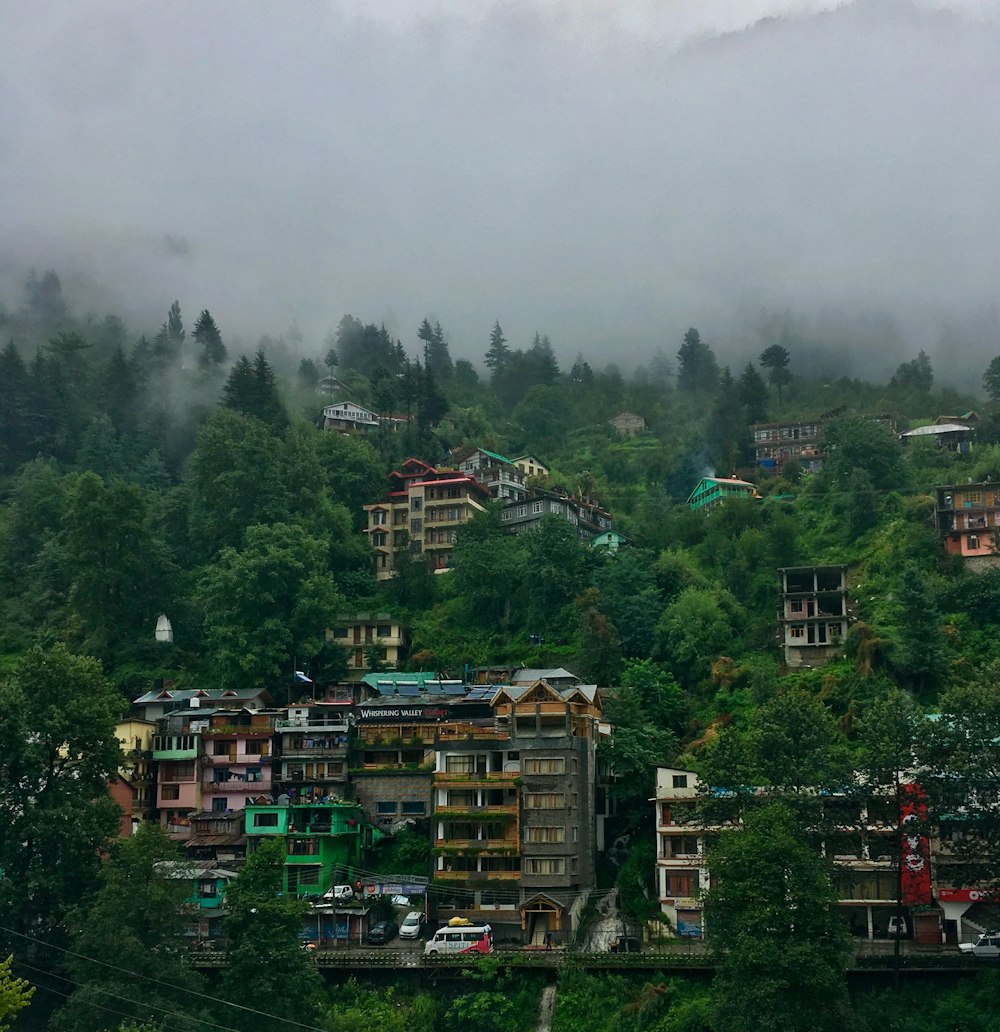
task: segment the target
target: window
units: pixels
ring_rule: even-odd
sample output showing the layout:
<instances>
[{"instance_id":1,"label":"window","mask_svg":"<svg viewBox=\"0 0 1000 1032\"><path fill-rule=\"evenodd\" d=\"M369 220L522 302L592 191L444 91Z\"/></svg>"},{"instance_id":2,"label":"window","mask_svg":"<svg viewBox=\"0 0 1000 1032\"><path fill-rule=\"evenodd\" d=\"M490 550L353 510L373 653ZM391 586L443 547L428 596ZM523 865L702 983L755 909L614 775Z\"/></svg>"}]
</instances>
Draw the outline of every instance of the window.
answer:
<instances>
[{"instance_id":1,"label":"window","mask_svg":"<svg viewBox=\"0 0 1000 1032\"><path fill-rule=\"evenodd\" d=\"M223 756L228 755L229 749L229 743L225 741L214 741L212 753L215 756Z\"/></svg>"},{"instance_id":2,"label":"window","mask_svg":"<svg viewBox=\"0 0 1000 1032\"><path fill-rule=\"evenodd\" d=\"M523 862L525 875L562 875L566 873L566 859L561 857L553 858L526 858Z\"/></svg>"},{"instance_id":3,"label":"window","mask_svg":"<svg viewBox=\"0 0 1000 1032\"><path fill-rule=\"evenodd\" d=\"M579 826L572 826L572 841L576 844L579 840Z\"/></svg>"},{"instance_id":4,"label":"window","mask_svg":"<svg viewBox=\"0 0 1000 1032\"><path fill-rule=\"evenodd\" d=\"M288 855L319 855L319 840L315 838L295 838L288 841Z\"/></svg>"},{"instance_id":5,"label":"window","mask_svg":"<svg viewBox=\"0 0 1000 1032\"><path fill-rule=\"evenodd\" d=\"M971 534L968 538L968 547L971 549L979 549L979 539L978 535Z\"/></svg>"},{"instance_id":6,"label":"window","mask_svg":"<svg viewBox=\"0 0 1000 1032\"><path fill-rule=\"evenodd\" d=\"M420 533L422 530L422 520L418 518L410 519L410 529L411 533Z\"/></svg>"},{"instance_id":7,"label":"window","mask_svg":"<svg viewBox=\"0 0 1000 1032\"><path fill-rule=\"evenodd\" d=\"M566 806L565 794L553 792L551 793L524 793L524 809L545 809L562 808Z\"/></svg>"},{"instance_id":8,"label":"window","mask_svg":"<svg viewBox=\"0 0 1000 1032\"><path fill-rule=\"evenodd\" d=\"M527 505L519 505L517 509L517 514L519 517L523 517L527 515Z\"/></svg>"},{"instance_id":9,"label":"window","mask_svg":"<svg viewBox=\"0 0 1000 1032\"><path fill-rule=\"evenodd\" d=\"M262 769L259 767L247 767L246 776L245 780L248 782L260 782L263 780L262 775Z\"/></svg>"},{"instance_id":10,"label":"window","mask_svg":"<svg viewBox=\"0 0 1000 1032\"><path fill-rule=\"evenodd\" d=\"M300 886L319 886L321 869L319 865L291 865L286 868L288 875L288 889L293 892Z\"/></svg>"},{"instance_id":11,"label":"window","mask_svg":"<svg viewBox=\"0 0 1000 1032\"><path fill-rule=\"evenodd\" d=\"M445 759L445 771L448 773L472 773L475 768L475 759L473 755L469 754L467 755L448 755Z\"/></svg>"},{"instance_id":12,"label":"window","mask_svg":"<svg viewBox=\"0 0 1000 1032\"><path fill-rule=\"evenodd\" d=\"M217 896L215 881L210 879L205 880L199 880L197 884L198 896L203 899Z\"/></svg>"},{"instance_id":13,"label":"window","mask_svg":"<svg viewBox=\"0 0 1000 1032\"><path fill-rule=\"evenodd\" d=\"M803 603L801 600L797 600L790 603L790 612L793 614L801 614L803 611Z\"/></svg>"},{"instance_id":14,"label":"window","mask_svg":"<svg viewBox=\"0 0 1000 1032\"><path fill-rule=\"evenodd\" d=\"M511 509L505 509L502 514L502 520L507 521L511 519L512 513Z\"/></svg>"},{"instance_id":15,"label":"window","mask_svg":"<svg viewBox=\"0 0 1000 1032\"><path fill-rule=\"evenodd\" d=\"M542 513L542 501L534 501L532 504L532 514L538 514Z\"/></svg>"},{"instance_id":16,"label":"window","mask_svg":"<svg viewBox=\"0 0 1000 1032\"><path fill-rule=\"evenodd\" d=\"M426 813L426 803L423 801L403 801L401 805L401 812L403 815L422 816Z\"/></svg>"},{"instance_id":17,"label":"window","mask_svg":"<svg viewBox=\"0 0 1000 1032\"><path fill-rule=\"evenodd\" d=\"M398 805L397 801L379 801L377 804L377 813L380 815L395 815L398 809Z\"/></svg>"},{"instance_id":18,"label":"window","mask_svg":"<svg viewBox=\"0 0 1000 1032\"><path fill-rule=\"evenodd\" d=\"M675 789L686 789L688 786L688 775L684 774L685 775L672 775L672 787Z\"/></svg>"},{"instance_id":19,"label":"window","mask_svg":"<svg viewBox=\"0 0 1000 1032\"><path fill-rule=\"evenodd\" d=\"M386 514L384 510L380 510L372 513L372 521L374 526L384 526L386 523Z\"/></svg>"},{"instance_id":20,"label":"window","mask_svg":"<svg viewBox=\"0 0 1000 1032\"><path fill-rule=\"evenodd\" d=\"M565 827L550 826L539 826L535 827L527 826L524 830L524 839L525 843L564 843L566 840L566 831Z\"/></svg>"},{"instance_id":21,"label":"window","mask_svg":"<svg viewBox=\"0 0 1000 1032\"><path fill-rule=\"evenodd\" d=\"M257 756L265 754L264 745L266 744L261 740L248 740L246 743L246 751L247 755L257 755Z\"/></svg>"},{"instance_id":22,"label":"window","mask_svg":"<svg viewBox=\"0 0 1000 1032\"><path fill-rule=\"evenodd\" d=\"M225 797L214 797L212 800L212 814L223 814L227 808L227 801Z\"/></svg>"},{"instance_id":23,"label":"window","mask_svg":"<svg viewBox=\"0 0 1000 1032\"><path fill-rule=\"evenodd\" d=\"M665 897L693 897L697 895L699 884L697 871L692 870L664 871L664 889L663 893Z\"/></svg>"},{"instance_id":24,"label":"window","mask_svg":"<svg viewBox=\"0 0 1000 1032\"><path fill-rule=\"evenodd\" d=\"M802 638L804 635L804 628L800 626L794 626L790 628L790 634L792 638Z\"/></svg>"},{"instance_id":25,"label":"window","mask_svg":"<svg viewBox=\"0 0 1000 1032\"><path fill-rule=\"evenodd\" d=\"M565 773L565 759L561 757L550 758L538 757L527 757L523 760L524 765L523 774L537 774L560 775Z\"/></svg>"},{"instance_id":26,"label":"window","mask_svg":"<svg viewBox=\"0 0 1000 1032\"><path fill-rule=\"evenodd\" d=\"M379 624L376 629L377 636L383 638L390 637L392 634L392 630L391 625Z\"/></svg>"},{"instance_id":27,"label":"window","mask_svg":"<svg viewBox=\"0 0 1000 1032\"><path fill-rule=\"evenodd\" d=\"M276 812L270 813L254 813L254 827L277 827L278 823L278 815Z\"/></svg>"},{"instance_id":28,"label":"window","mask_svg":"<svg viewBox=\"0 0 1000 1032\"><path fill-rule=\"evenodd\" d=\"M698 837L693 835L684 835L680 836L664 836L665 855L669 857L692 856L698 855Z\"/></svg>"},{"instance_id":29,"label":"window","mask_svg":"<svg viewBox=\"0 0 1000 1032\"><path fill-rule=\"evenodd\" d=\"M163 785L161 788L161 798L164 800L179 800L179 785Z\"/></svg>"},{"instance_id":30,"label":"window","mask_svg":"<svg viewBox=\"0 0 1000 1032\"><path fill-rule=\"evenodd\" d=\"M410 508L412 512L417 512L421 511L422 507L422 499L419 497L415 497L410 500Z\"/></svg>"}]
</instances>

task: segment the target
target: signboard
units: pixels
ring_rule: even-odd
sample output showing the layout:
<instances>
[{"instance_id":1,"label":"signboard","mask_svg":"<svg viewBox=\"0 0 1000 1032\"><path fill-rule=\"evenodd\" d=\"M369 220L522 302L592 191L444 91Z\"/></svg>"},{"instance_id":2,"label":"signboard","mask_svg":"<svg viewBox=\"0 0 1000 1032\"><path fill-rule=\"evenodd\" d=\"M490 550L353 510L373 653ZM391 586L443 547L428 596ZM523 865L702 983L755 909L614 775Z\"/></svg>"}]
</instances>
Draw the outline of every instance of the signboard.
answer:
<instances>
[{"instance_id":1,"label":"signboard","mask_svg":"<svg viewBox=\"0 0 1000 1032\"><path fill-rule=\"evenodd\" d=\"M901 851L900 881L902 902L907 905L930 904L932 900L928 838L923 832L927 817L926 795L921 786L915 783L900 785L900 817Z\"/></svg>"},{"instance_id":2,"label":"signboard","mask_svg":"<svg viewBox=\"0 0 1000 1032\"><path fill-rule=\"evenodd\" d=\"M381 722L422 722L491 718L494 712L488 703L462 703L453 705L441 703L425 705L406 705L360 706L357 711L357 719L358 723Z\"/></svg>"},{"instance_id":3,"label":"signboard","mask_svg":"<svg viewBox=\"0 0 1000 1032\"><path fill-rule=\"evenodd\" d=\"M965 888L938 888L937 895L939 902L975 903L980 902L996 902L1000 896L1000 891L987 889Z\"/></svg>"}]
</instances>

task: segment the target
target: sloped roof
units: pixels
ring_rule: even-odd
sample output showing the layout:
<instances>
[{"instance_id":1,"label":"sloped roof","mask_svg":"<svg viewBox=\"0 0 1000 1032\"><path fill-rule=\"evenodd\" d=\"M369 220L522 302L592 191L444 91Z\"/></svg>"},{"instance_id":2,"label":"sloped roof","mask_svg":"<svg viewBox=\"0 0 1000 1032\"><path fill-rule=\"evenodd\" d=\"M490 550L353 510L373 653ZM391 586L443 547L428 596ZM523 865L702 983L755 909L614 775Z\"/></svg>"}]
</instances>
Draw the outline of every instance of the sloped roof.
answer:
<instances>
[{"instance_id":1,"label":"sloped roof","mask_svg":"<svg viewBox=\"0 0 1000 1032\"><path fill-rule=\"evenodd\" d=\"M963 432L969 432L972 428L967 425L958 423L944 423L921 426L899 434L900 438L907 437L932 436L948 433Z\"/></svg>"},{"instance_id":2,"label":"sloped roof","mask_svg":"<svg viewBox=\"0 0 1000 1032\"><path fill-rule=\"evenodd\" d=\"M511 684L532 684L540 680L544 680L548 682L571 680L575 683L579 680L578 676L563 668L536 669L532 668L522 668L514 671L511 677Z\"/></svg>"}]
</instances>

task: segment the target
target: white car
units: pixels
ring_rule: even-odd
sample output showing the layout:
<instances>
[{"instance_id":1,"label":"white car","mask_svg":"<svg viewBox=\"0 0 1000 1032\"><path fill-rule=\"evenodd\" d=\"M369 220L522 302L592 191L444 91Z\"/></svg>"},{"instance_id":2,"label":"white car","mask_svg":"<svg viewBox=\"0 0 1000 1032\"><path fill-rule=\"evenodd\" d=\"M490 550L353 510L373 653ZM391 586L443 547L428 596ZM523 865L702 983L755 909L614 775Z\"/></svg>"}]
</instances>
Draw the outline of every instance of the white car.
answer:
<instances>
[{"instance_id":1,"label":"white car","mask_svg":"<svg viewBox=\"0 0 1000 1032\"><path fill-rule=\"evenodd\" d=\"M423 913L418 911L411 911L406 916L401 923L398 934L401 939L415 939L419 938L424 927L425 921Z\"/></svg>"},{"instance_id":2,"label":"white car","mask_svg":"<svg viewBox=\"0 0 1000 1032\"><path fill-rule=\"evenodd\" d=\"M964 955L979 958L1000 958L1000 932L991 931L982 933L974 943L963 943L959 945L960 952Z\"/></svg>"},{"instance_id":3,"label":"white car","mask_svg":"<svg viewBox=\"0 0 1000 1032\"><path fill-rule=\"evenodd\" d=\"M349 885L333 885L327 892L323 894L323 898L327 900L332 900L336 903L347 903L353 900L354 896L354 889Z\"/></svg>"}]
</instances>

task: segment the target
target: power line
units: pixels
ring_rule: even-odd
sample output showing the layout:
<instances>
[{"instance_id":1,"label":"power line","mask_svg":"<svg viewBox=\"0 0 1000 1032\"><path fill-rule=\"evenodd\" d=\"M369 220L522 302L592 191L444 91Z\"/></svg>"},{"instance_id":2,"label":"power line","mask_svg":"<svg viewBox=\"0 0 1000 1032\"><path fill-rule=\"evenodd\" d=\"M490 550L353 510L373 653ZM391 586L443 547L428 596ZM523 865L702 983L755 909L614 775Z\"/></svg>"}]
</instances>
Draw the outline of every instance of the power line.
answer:
<instances>
[{"instance_id":1,"label":"power line","mask_svg":"<svg viewBox=\"0 0 1000 1032\"><path fill-rule=\"evenodd\" d=\"M135 1015L114 1009L92 1001L87 1001L90 1007L128 1019L134 1019ZM21 961L17 961L18 967L37 972L74 984L70 979L52 973ZM31 983L43 991L69 1000L72 994L41 983ZM177 1026L168 1024L163 1027L169 1032L186 1032Z\"/></svg>"},{"instance_id":2,"label":"power line","mask_svg":"<svg viewBox=\"0 0 1000 1032\"><path fill-rule=\"evenodd\" d=\"M185 992L208 1001L230 1007L259 1016L282 1022L294 1027L305 1029L309 1032L326 1032L326 1030L241 1004L221 999L195 990L123 968L117 965L81 954L72 950L54 945L42 939L15 930L6 926L0 925L0 930L67 955L117 971L121 973L181 992Z\"/></svg>"}]
</instances>

